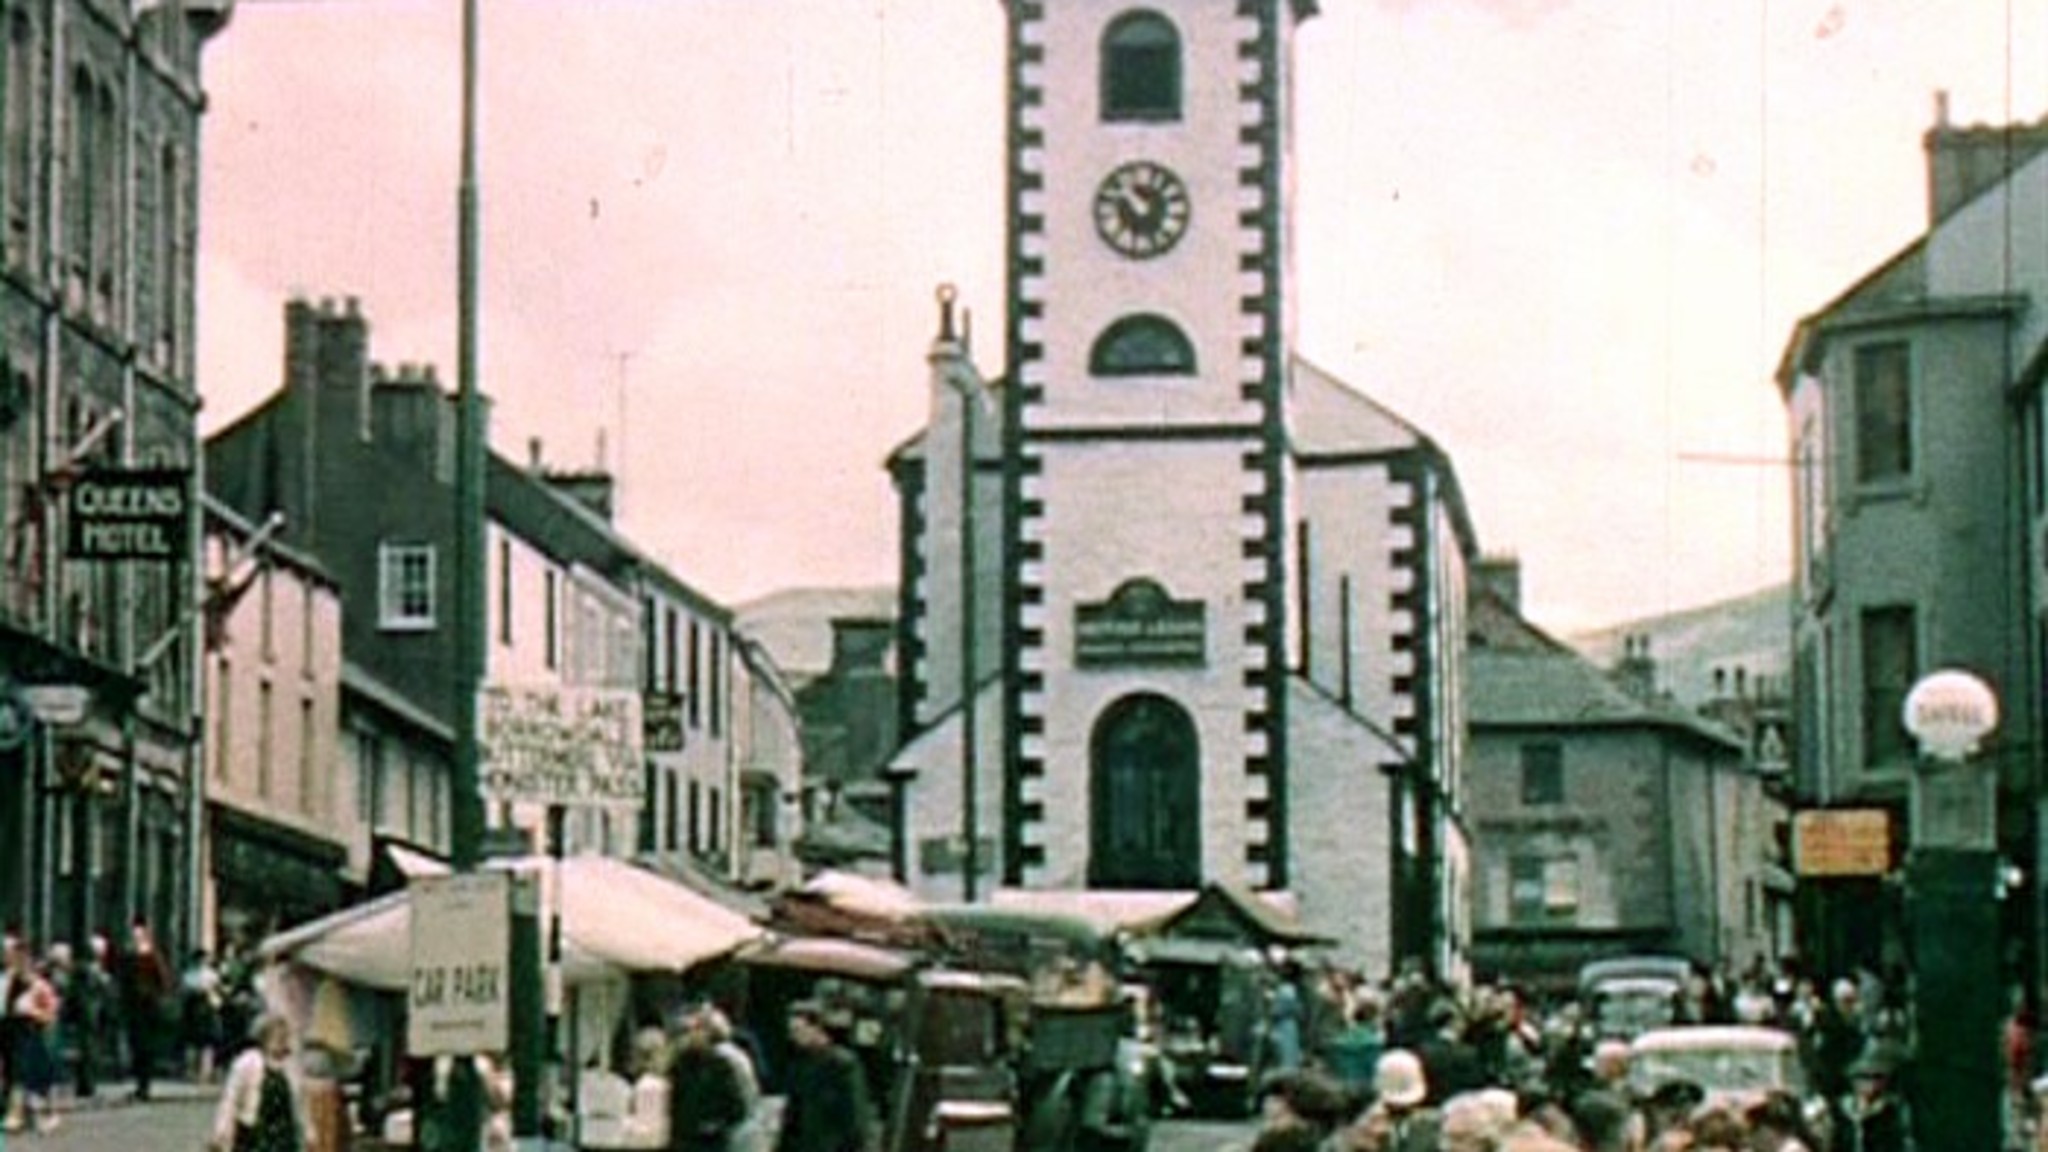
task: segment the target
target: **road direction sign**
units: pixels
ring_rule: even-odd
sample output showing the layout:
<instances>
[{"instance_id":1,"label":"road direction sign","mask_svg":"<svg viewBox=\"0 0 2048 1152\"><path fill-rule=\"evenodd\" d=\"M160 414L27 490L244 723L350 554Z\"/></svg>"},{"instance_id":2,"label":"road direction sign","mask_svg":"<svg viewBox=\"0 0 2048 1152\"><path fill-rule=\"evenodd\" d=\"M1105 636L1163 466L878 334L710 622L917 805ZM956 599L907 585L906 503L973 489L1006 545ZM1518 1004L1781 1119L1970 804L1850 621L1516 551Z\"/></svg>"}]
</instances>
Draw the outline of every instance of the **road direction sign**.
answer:
<instances>
[{"instance_id":1,"label":"road direction sign","mask_svg":"<svg viewBox=\"0 0 2048 1152\"><path fill-rule=\"evenodd\" d=\"M487 801L577 807L638 807L644 799L643 729L639 693L629 690L548 685L524 686L491 685L481 690L479 702L482 754L480 782Z\"/></svg>"}]
</instances>

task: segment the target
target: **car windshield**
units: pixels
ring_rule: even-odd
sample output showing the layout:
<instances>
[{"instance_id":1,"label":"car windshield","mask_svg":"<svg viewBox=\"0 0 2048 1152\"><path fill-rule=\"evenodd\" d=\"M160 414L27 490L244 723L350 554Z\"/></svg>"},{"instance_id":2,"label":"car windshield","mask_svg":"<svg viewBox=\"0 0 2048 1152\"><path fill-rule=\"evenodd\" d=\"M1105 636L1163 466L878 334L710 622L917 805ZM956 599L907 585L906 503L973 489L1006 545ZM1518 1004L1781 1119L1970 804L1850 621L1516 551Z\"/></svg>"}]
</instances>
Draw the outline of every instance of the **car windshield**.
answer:
<instances>
[{"instance_id":1,"label":"car windshield","mask_svg":"<svg viewBox=\"0 0 2048 1152\"><path fill-rule=\"evenodd\" d=\"M1601 992L1596 1003L1596 1017L1601 1033L1631 1035L1671 1023L1675 1015L1670 993L1665 990L1643 988L1639 989L1606 989Z\"/></svg>"},{"instance_id":2,"label":"car windshield","mask_svg":"<svg viewBox=\"0 0 2048 1152\"><path fill-rule=\"evenodd\" d=\"M1797 1075L1790 1052L1764 1049L1704 1048L1639 1051L1632 1059L1631 1078L1638 1090L1646 1093L1667 1082L1684 1081L1695 1083L1710 1093L1755 1093L1780 1088L1798 1091Z\"/></svg>"}]
</instances>

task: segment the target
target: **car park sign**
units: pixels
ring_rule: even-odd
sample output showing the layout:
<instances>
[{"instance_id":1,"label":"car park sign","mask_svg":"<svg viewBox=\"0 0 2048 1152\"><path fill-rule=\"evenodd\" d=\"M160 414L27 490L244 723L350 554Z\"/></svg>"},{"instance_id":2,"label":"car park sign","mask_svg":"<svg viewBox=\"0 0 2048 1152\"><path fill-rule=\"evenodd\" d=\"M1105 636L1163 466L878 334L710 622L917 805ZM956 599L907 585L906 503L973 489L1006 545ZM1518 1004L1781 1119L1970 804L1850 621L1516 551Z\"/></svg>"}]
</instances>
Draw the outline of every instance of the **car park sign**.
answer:
<instances>
[{"instance_id":1,"label":"car park sign","mask_svg":"<svg viewBox=\"0 0 2048 1152\"><path fill-rule=\"evenodd\" d=\"M410 963L407 1010L407 1052L414 1057L503 1051L509 1044L510 876L502 871L417 878L410 887Z\"/></svg>"}]
</instances>

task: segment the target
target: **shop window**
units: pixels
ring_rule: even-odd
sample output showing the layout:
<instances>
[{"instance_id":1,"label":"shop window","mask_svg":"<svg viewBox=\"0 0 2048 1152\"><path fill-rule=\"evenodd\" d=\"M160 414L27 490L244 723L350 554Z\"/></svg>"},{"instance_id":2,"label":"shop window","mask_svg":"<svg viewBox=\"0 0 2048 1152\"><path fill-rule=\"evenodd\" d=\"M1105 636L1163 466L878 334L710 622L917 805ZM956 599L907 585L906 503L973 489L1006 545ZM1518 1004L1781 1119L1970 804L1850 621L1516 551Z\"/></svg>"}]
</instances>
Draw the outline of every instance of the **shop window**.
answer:
<instances>
[{"instance_id":1,"label":"shop window","mask_svg":"<svg viewBox=\"0 0 2048 1152\"><path fill-rule=\"evenodd\" d=\"M1579 905L1579 867L1576 859L1556 856L1518 855L1510 859L1509 896L1510 923L1518 926L1570 924L1576 917Z\"/></svg>"}]
</instances>

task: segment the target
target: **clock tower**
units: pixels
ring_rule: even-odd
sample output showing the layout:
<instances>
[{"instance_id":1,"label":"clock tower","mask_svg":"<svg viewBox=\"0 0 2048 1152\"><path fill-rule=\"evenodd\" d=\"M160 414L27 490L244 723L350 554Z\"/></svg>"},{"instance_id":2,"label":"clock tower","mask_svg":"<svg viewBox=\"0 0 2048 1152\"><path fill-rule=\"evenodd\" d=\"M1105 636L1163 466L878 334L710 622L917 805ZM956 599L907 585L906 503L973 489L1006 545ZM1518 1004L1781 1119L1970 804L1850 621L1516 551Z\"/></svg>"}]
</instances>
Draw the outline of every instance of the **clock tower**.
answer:
<instances>
[{"instance_id":1,"label":"clock tower","mask_svg":"<svg viewBox=\"0 0 2048 1152\"><path fill-rule=\"evenodd\" d=\"M1462 818L1466 572L1480 552L1450 459L1421 429L1296 353L1293 324L1291 79L1296 31L1314 11L1313 0L1008 0L1006 364L994 384L972 362L971 332L946 290L929 362L930 422L889 457L904 531L898 621L900 745L888 763L895 873L928 899L1060 899L1101 911L1150 904L1111 892L1254 893L1368 971L1410 962L1452 976L1467 962L1473 870Z\"/></svg>"},{"instance_id":2,"label":"clock tower","mask_svg":"<svg viewBox=\"0 0 2048 1152\"><path fill-rule=\"evenodd\" d=\"M1001 629L1001 883L1034 887L1188 889L1212 880L1277 889L1290 884L1286 563L1291 485L1286 414L1290 362L1289 75L1295 26L1314 11L1312 0L1009 0L1007 366L1001 404L1004 527Z\"/></svg>"}]
</instances>

